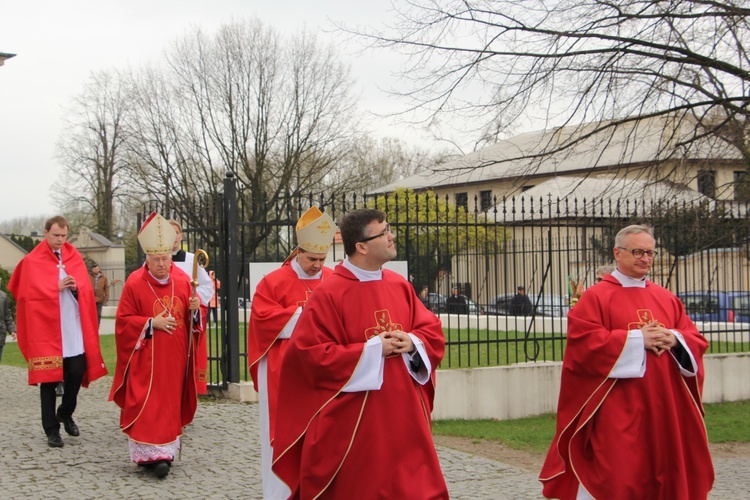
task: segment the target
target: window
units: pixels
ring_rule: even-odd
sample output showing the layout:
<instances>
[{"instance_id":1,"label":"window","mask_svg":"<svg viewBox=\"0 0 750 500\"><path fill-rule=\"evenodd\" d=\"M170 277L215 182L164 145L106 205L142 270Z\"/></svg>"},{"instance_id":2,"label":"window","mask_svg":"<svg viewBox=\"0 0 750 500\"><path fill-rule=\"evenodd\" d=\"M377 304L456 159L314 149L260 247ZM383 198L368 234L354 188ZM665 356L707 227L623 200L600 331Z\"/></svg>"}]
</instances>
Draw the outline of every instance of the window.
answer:
<instances>
[{"instance_id":1,"label":"window","mask_svg":"<svg viewBox=\"0 0 750 500\"><path fill-rule=\"evenodd\" d=\"M466 210L468 211L468 196L466 192L462 192L460 193L456 193L455 196L455 203L456 207L462 207Z\"/></svg>"},{"instance_id":2,"label":"window","mask_svg":"<svg viewBox=\"0 0 750 500\"><path fill-rule=\"evenodd\" d=\"M738 201L750 201L750 177L746 171L734 171L734 199Z\"/></svg>"},{"instance_id":3,"label":"window","mask_svg":"<svg viewBox=\"0 0 750 500\"><path fill-rule=\"evenodd\" d=\"M481 212L485 212L492 207L492 192L488 190L486 191L480 191L480 200Z\"/></svg>"},{"instance_id":4,"label":"window","mask_svg":"<svg viewBox=\"0 0 750 500\"><path fill-rule=\"evenodd\" d=\"M698 187L698 191L702 194L711 197L715 197L716 183L716 171L710 170L699 171L697 178Z\"/></svg>"}]
</instances>

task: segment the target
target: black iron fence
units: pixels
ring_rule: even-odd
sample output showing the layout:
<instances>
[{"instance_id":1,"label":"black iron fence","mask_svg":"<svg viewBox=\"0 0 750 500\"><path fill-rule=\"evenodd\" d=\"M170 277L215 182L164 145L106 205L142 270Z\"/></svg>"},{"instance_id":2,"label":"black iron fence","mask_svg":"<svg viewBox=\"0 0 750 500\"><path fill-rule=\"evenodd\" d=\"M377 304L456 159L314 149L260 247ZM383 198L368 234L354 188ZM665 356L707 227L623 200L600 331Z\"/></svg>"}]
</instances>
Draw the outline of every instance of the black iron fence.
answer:
<instances>
[{"instance_id":1,"label":"black iron fence","mask_svg":"<svg viewBox=\"0 0 750 500\"><path fill-rule=\"evenodd\" d=\"M154 209L183 222L187 250L205 249L220 283L220 319L209 326L209 381L219 386L250 379L247 367L246 326L249 320L251 295L250 263L282 261L295 246L294 229L299 216L314 203L336 219L347 210L371 205L386 211L408 277L419 294L426 287L428 306L442 318L448 344L443 368L486 366L562 359L565 342L565 316L578 293L593 284L597 266L612 264L612 248L616 231L629 224L647 224L654 228L658 249L650 279L676 292L711 343L711 352L750 351L750 225L746 205L729 202L678 203L667 201L643 204L636 200L568 200L519 198L469 201L458 207L450 197L401 191L385 196L285 196L269 199L236 190L233 177L227 177L221 196L195 202L190 208L152 205L144 207L144 215ZM529 316L513 315L509 304L519 285L523 285L532 304ZM337 242L332 248L331 262L344 259L343 246ZM447 298L455 286L462 297L458 307Z\"/></svg>"}]
</instances>

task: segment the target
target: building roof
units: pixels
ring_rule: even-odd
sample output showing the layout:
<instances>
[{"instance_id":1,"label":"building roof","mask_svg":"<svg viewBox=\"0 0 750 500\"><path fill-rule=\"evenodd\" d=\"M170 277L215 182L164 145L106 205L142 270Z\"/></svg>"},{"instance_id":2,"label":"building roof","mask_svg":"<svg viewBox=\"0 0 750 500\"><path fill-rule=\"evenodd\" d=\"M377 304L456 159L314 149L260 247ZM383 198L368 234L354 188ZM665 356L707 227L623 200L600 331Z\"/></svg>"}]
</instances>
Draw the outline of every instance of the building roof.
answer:
<instances>
[{"instance_id":1,"label":"building roof","mask_svg":"<svg viewBox=\"0 0 750 500\"><path fill-rule=\"evenodd\" d=\"M16 54L6 53L0 52L0 66L2 66L6 60L16 56Z\"/></svg>"},{"instance_id":2,"label":"building roof","mask_svg":"<svg viewBox=\"0 0 750 500\"><path fill-rule=\"evenodd\" d=\"M682 159L720 159L741 160L740 152L716 138L706 138L685 146L679 144L693 136L695 124L682 122L678 125L668 125L669 117L657 117L615 126L595 133L595 128L605 127L607 123L594 123L564 127L522 134L467 155L452 158L428 171L392 183L371 192L376 193L391 192L397 188L424 189L472 184L558 174L571 175L632 165L643 165L674 157ZM570 145L575 138L580 138L579 142ZM676 130L673 135L664 130Z\"/></svg>"},{"instance_id":3,"label":"building roof","mask_svg":"<svg viewBox=\"0 0 750 500\"><path fill-rule=\"evenodd\" d=\"M125 245L115 243L99 233L94 232L85 227L80 230L79 233L71 236L68 241L78 248L92 249L97 248L121 248Z\"/></svg>"},{"instance_id":4,"label":"building roof","mask_svg":"<svg viewBox=\"0 0 750 500\"><path fill-rule=\"evenodd\" d=\"M4 234L0 234L0 238L4 239L5 240L10 244L15 247L20 251L26 254L28 253L24 248L19 245L14 241L10 238Z\"/></svg>"},{"instance_id":5,"label":"building roof","mask_svg":"<svg viewBox=\"0 0 750 500\"><path fill-rule=\"evenodd\" d=\"M622 217L629 214L648 212L656 205L675 207L690 206L705 204L713 209L716 201L696 191L678 184L667 182L651 182L639 180L605 177L564 176L550 179L539 184L517 196L505 198L487 213L501 213L506 221L523 221L573 217ZM736 217L743 210L743 204L734 204L730 202L723 202L724 207L731 210Z\"/></svg>"}]
</instances>

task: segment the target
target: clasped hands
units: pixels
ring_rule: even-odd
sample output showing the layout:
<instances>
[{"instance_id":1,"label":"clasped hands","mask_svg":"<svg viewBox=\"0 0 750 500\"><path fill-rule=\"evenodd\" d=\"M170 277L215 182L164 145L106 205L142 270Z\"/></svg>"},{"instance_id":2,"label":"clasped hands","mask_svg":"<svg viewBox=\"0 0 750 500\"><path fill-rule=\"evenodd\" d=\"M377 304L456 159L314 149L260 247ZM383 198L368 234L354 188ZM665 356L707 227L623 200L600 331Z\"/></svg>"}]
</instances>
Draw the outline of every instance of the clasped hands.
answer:
<instances>
[{"instance_id":1,"label":"clasped hands","mask_svg":"<svg viewBox=\"0 0 750 500\"><path fill-rule=\"evenodd\" d=\"M171 333L177 325L177 320L173 317L169 311L165 310L160 314L154 317L152 321L152 328L162 330ZM200 306L200 298L196 296L190 298L189 304L189 308L192 312L198 310Z\"/></svg>"},{"instance_id":2,"label":"clasped hands","mask_svg":"<svg viewBox=\"0 0 750 500\"><path fill-rule=\"evenodd\" d=\"M644 347L659 356L665 351L669 350L677 344L677 340L673 333L670 330L658 325L658 321L652 321L641 327L644 341Z\"/></svg>"},{"instance_id":3,"label":"clasped hands","mask_svg":"<svg viewBox=\"0 0 750 500\"><path fill-rule=\"evenodd\" d=\"M414 345L407 332L399 330L395 330L393 331L385 332L378 335L381 339L383 356L386 357L393 356L399 354L412 352L414 349Z\"/></svg>"},{"instance_id":4,"label":"clasped hands","mask_svg":"<svg viewBox=\"0 0 750 500\"><path fill-rule=\"evenodd\" d=\"M68 275L58 282L58 288L60 292L66 289L70 289L74 292L77 291L77 285L73 276L72 275Z\"/></svg>"}]
</instances>

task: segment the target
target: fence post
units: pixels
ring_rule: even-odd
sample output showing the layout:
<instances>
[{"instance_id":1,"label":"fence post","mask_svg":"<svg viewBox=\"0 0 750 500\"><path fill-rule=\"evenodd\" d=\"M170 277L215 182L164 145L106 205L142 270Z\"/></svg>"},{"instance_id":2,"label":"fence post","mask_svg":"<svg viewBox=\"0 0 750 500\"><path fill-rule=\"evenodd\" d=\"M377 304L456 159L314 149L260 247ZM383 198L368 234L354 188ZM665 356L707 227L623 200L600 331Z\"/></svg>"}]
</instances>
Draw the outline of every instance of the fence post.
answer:
<instances>
[{"instance_id":1,"label":"fence post","mask_svg":"<svg viewBox=\"0 0 750 500\"><path fill-rule=\"evenodd\" d=\"M221 305L226 312L226 324L224 344L225 350L225 357L227 370L225 374L227 383L240 383L239 321L239 313L238 290L239 284L238 239L239 232L238 219L236 180L232 171L227 171L224 181L224 194L225 250L226 274L224 278L227 284L226 291L226 304Z\"/></svg>"}]
</instances>

